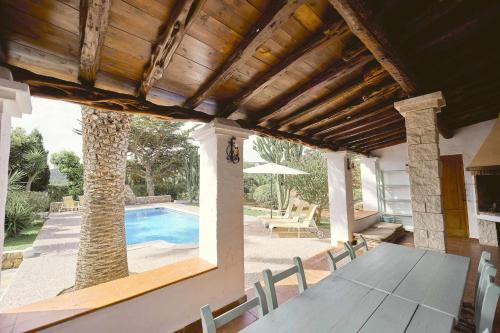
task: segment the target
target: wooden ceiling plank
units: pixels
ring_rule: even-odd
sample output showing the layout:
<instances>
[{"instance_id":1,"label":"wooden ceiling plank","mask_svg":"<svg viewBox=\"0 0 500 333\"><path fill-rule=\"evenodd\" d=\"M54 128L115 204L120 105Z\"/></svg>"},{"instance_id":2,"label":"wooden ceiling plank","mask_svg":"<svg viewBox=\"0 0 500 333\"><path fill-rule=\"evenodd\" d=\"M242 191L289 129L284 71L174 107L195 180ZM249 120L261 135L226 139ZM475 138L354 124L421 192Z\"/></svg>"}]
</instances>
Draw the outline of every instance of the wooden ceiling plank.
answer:
<instances>
[{"instance_id":1,"label":"wooden ceiling plank","mask_svg":"<svg viewBox=\"0 0 500 333\"><path fill-rule=\"evenodd\" d=\"M80 52L79 79L83 84L93 86L100 61L100 56L102 49L106 32L108 27L110 7L111 7L111 0L81 0L80 5Z\"/></svg>"},{"instance_id":2,"label":"wooden ceiling plank","mask_svg":"<svg viewBox=\"0 0 500 333\"><path fill-rule=\"evenodd\" d=\"M137 93L141 97L145 98L147 94L157 81L161 79L165 70L172 60L173 56L181 43L186 32L195 20L204 4L205 0L179 0L176 3L161 35L156 43L149 63L143 74L143 78Z\"/></svg>"},{"instance_id":3,"label":"wooden ceiling plank","mask_svg":"<svg viewBox=\"0 0 500 333\"><path fill-rule=\"evenodd\" d=\"M197 92L185 101L184 106L190 108L194 108L201 103L203 99L207 98L220 83L226 81L237 69L240 65L245 63L249 58L253 56L258 47L270 38L274 32L278 30L282 24L292 16L295 11L306 0L277 0L271 2L257 22L252 27L250 31L226 60L197 91Z\"/></svg>"},{"instance_id":4,"label":"wooden ceiling plank","mask_svg":"<svg viewBox=\"0 0 500 333\"><path fill-rule=\"evenodd\" d=\"M386 127L380 128L376 128L371 131L355 134L354 135L344 139L339 139L335 141L338 143L344 145L351 144L355 144L359 142L367 141L389 132L401 131L405 132L405 127L398 124L393 125Z\"/></svg>"},{"instance_id":5,"label":"wooden ceiling plank","mask_svg":"<svg viewBox=\"0 0 500 333\"><path fill-rule=\"evenodd\" d=\"M365 138L354 140L349 140L349 141L347 145L351 147L355 147L359 148L364 145L370 144L378 140L379 141L386 138L393 137L397 135L406 135L405 129L403 127L399 127L394 130L388 130L384 128L384 132L382 133L378 133L373 135L372 134L370 138Z\"/></svg>"},{"instance_id":6,"label":"wooden ceiling plank","mask_svg":"<svg viewBox=\"0 0 500 333\"><path fill-rule=\"evenodd\" d=\"M399 138L405 138L405 132L400 130L398 131L388 132L373 139L362 142L359 142L355 144L350 144L349 147L362 150L365 147L371 146L383 142L396 139Z\"/></svg>"},{"instance_id":7,"label":"wooden ceiling plank","mask_svg":"<svg viewBox=\"0 0 500 333\"><path fill-rule=\"evenodd\" d=\"M399 139L395 139L383 142L378 143L368 147L364 147L362 151L363 153L367 153L374 150L378 149L395 145L403 143L406 141L405 138L397 138Z\"/></svg>"},{"instance_id":8,"label":"wooden ceiling plank","mask_svg":"<svg viewBox=\"0 0 500 333\"><path fill-rule=\"evenodd\" d=\"M415 79L401 59L381 28L376 23L375 19L363 0L329 0L329 1L346 22L352 31L372 53L377 60L390 74L408 95L413 95L418 89L417 84Z\"/></svg>"},{"instance_id":9,"label":"wooden ceiling plank","mask_svg":"<svg viewBox=\"0 0 500 333\"><path fill-rule=\"evenodd\" d=\"M274 66L270 67L270 69L251 81L249 85L239 93L230 101L225 105L220 114L221 117L229 117L242 105L243 105L253 97L261 93L267 86L266 84L281 74L290 66L303 56L312 52L329 40L337 36L339 39L347 33L351 34L347 27L343 21L338 21L335 23L324 23L325 28L321 31L315 34L305 45L301 46L283 59L282 59Z\"/></svg>"}]
</instances>

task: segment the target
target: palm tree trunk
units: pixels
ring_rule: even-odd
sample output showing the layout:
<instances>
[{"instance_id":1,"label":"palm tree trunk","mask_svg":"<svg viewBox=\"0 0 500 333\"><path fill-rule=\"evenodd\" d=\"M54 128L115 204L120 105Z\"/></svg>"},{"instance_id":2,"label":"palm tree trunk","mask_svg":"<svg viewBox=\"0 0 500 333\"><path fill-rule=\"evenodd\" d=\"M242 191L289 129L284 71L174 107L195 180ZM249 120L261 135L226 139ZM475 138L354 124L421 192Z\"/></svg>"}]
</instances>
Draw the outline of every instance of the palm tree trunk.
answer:
<instances>
[{"instance_id":1,"label":"palm tree trunk","mask_svg":"<svg viewBox=\"0 0 500 333\"><path fill-rule=\"evenodd\" d=\"M128 276L127 254L124 225L124 204L126 160L130 122L129 116L123 113L119 113L100 111L86 107L82 107L82 116L84 187L85 202L83 207L80 242L77 263L75 289L81 289L123 277Z\"/></svg>"},{"instance_id":2,"label":"palm tree trunk","mask_svg":"<svg viewBox=\"0 0 500 333\"><path fill-rule=\"evenodd\" d=\"M25 190L28 192L31 191L31 187L34 179L34 177L28 177L28 179L25 186Z\"/></svg>"}]
</instances>

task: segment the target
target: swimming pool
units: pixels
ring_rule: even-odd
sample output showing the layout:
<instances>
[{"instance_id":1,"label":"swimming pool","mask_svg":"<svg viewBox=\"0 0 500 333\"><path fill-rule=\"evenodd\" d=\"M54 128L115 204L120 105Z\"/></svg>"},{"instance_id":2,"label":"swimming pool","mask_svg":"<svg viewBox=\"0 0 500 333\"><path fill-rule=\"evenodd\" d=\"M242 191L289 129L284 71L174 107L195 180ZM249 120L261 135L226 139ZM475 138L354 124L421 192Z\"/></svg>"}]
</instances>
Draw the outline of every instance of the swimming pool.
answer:
<instances>
[{"instance_id":1,"label":"swimming pool","mask_svg":"<svg viewBox=\"0 0 500 333\"><path fill-rule=\"evenodd\" d=\"M179 244L198 244L198 218L196 215L184 213L164 208L149 208L145 209L130 210L125 212L125 228L127 245L135 244L158 240L163 240L170 243Z\"/></svg>"}]
</instances>

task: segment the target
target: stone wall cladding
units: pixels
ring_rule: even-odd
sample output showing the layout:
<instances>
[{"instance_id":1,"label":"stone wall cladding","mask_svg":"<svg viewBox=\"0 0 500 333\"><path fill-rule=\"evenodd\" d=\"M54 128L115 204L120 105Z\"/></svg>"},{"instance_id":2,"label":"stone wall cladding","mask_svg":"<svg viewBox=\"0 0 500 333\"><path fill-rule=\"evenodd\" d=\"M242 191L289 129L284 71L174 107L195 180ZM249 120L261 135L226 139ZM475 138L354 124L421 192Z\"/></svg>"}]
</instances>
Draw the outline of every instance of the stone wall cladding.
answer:
<instances>
[{"instance_id":1,"label":"stone wall cladding","mask_svg":"<svg viewBox=\"0 0 500 333\"><path fill-rule=\"evenodd\" d=\"M442 210L441 183L441 172L438 129L436 114L444 103L441 93L435 93L395 103L395 106L405 118L408 149L408 168L409 172L412 206L412 212L414 224L414 247L446 252L446 239L444 231L444 220Z\"/></svg>"},{"instance_id":2,"label":"stone wall cladding","mask_svg":"<svg viewBox=\"0 0 500 333\"><path fill-rule=\"evenodd\" d=\"M165 203L172 202L171 196L169 195L162 195L158 196L154 196L140 197L136 197L135 200L135 204L144 204L161 203Z\"/></svg>"},{"instance_id":3,"label":"stone wall cladding","mask_svg":"<svg viewBox=\"0 0 500 333\"><path fill-rule=\"evenodd\" d=\"M485 220L478 220L479 243L482 245L496 246L497 247L499 246L498 242L496 226L496 222L489 221Z\"/></svg>"},{"instance_id":4,"label":"stone wall cladding","mask_svg":"<svg viewBox=\"0 0 500 333\"><path fill-rule=\"evenodd\" d=\"M23 251L4 251L2 255L2 269L7 269L18 268L22 262L23 260Z\"/></svg>"}]
</instances>

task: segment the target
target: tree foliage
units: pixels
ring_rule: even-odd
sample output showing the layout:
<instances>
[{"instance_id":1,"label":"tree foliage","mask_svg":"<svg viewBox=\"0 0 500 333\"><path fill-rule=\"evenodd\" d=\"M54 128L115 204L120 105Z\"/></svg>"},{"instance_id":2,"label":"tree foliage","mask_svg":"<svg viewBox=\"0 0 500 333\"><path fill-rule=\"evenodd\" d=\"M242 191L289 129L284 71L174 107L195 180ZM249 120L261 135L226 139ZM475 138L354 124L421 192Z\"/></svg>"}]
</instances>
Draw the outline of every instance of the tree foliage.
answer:
<instances>
[{"instance_id":1,"label":"tree foliage","mask_svg":"<svg viewBox=\"0 0 500 333\"><path fill-rule=\"evenodd\" d=\"M81 162L79 157L73 152L69 151L62 151L52 154L51 159L51 163L65 176L68 181L69 195L83 195L83 166Z\"/></svg>"},{"instance_id":2,"label":"tree foliage","mask_svg":"<svg viewBox=\"0 0 500 333\"><path fill-rule=\"evenodd\" d=\"M322 209L326 208L329 202L328 193L328 181L327 166L325 158L319 153L315 151L308 151L301 160L296 161L291 164L292 167L299 169L308 173L308 175L303 175L291 177L287 179L288 186L296 190L297 193L300 198L312 204L318 204L318 209L316 218L316 222L319 223Z\"/></svg>"},{"instance_id":3,"label":"tree foliage","mask_svg":"<svg viewBox=\"0 0 500 333\"><path fill-rule=\"evenodd\" d=\"M253 149L258 152L263 159L269 162L283 165L293 163L299 160L303 156L304 147L290 142L267 137L258 137L254 142ZM288 206L291 190L287 185L286 176L282 175L273 175L272 178L276 185L272 187L276 190L277 202L277 209L282 210Z\"/></svg>"},{"instance_id":4,"label":"tree foliage","mask_svg":"<svg viewBox=\"0 0 500 333\"><path fill-rule=\"evenodd\" d=\"M132 118L131 131L129 137L129 144L128 149L132 159L128 164L129 179L137 178L145 180L148 195L152 196L155 192L155 184L162 182L170 178L175 178L183 167L185 167L186 158L190 153L192 146L189 142L189 131L182 129L182 123L159 120L149 117L141 117Z\"/></svg>"},{"instance_id":5,"label":"tree foliage","mask_svg":"<svg viewBox=\"0 0 500 333\"><path fill-rule=\"evenodd\" d=\"M43 138L41 134L38 130L34 130L28 135L25 130L21 128L14 128L11 133L11 142L9 160L9 172L13 172L17 170L23 173L23 177L20 182L24 184L27 191L34 190L42 191L46 190L49 182L50 172L47 161L48 153L44 148L43 143Z\"/></svg>"}]
</instances>

